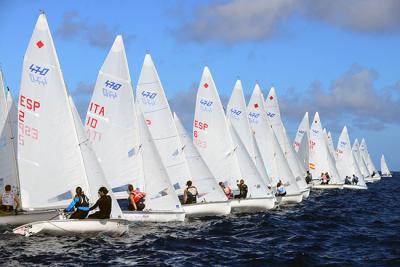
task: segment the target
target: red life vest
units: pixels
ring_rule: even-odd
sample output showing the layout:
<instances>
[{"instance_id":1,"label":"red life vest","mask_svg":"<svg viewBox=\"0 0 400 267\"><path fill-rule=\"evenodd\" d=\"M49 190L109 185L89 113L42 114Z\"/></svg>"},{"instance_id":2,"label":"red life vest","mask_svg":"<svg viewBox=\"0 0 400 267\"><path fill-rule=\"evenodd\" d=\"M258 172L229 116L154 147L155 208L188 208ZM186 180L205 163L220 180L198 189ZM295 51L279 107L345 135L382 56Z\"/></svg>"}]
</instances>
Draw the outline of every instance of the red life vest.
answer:
<instances>
[{"instance_id":1,"label":"red life vest","mask_svg":"<svg viewBox=\"0 0 400 267\"><path fill-rule=\"evenodd\" d=\"M227 186L227 187L224 188L224 192L227 198L230 199L231 192L231 188Z\"/></svg>"},{"instance_id":2,"label":"red life vest","mask_svg":"<svg viewBox=\"0 0 400 267\"><path fill-rule=\"evenodd\" d=\"M133 191L134 195L134 202L137 203L145 196L139 191L135 190Z\"/></svg>"}]
</instances>

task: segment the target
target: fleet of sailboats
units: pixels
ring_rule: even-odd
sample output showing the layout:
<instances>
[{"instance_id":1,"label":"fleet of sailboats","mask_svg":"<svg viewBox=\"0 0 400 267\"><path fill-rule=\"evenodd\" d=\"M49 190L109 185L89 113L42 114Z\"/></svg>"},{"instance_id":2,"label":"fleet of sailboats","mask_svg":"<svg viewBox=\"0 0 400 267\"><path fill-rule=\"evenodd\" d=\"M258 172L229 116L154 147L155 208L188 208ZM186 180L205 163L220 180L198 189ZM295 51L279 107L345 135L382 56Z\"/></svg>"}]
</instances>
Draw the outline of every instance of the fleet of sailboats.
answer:
<instances>
[{"instance_id":1,"label":"fleet of sailboats","mask_svg":"<svg viewBox=\"0 0 400 267\"><path fill-rule=\"evenodd\" d=\"M234 212L259 212L271 210L279 205L296 204L306 200L313 189L368 189L367 184L392 175L382 154L380 175L373 162L364 139L359 143L357 138L351 145L348 129L344 126L335 150L332 134L323 127L317 111L310 125L308 111L303 117L292 144L284 125L275 88L271 88L266 99L257 83L247 106L241 81L237 79L225 110L209 67L204 68L197 91L192 136L189 135L179 117L172 111L151 55L146 53L134 96L123 37L117 36L99 72L85 120L83 124L72 98L68 92L46 17L41 13L36 24L24 58L20 92L17 109L9 90L6 91L3 74L0 69L0 189L9 184L20 201L20 207L15 207L16 213L0 214L0 225L16 226L14 233L28 236L38 234L63 235L90 235L103 234L118 236L128 232L128 222L169 222L207 216L224 216ZM110 219L70 219L62 210L72 201L77 186L82 188L93 205L100 187L108 187L112 205ZM141 210L130 210L124 201L128 196L128 185L145 194L145 208ZM185 204L186 186L190 180L197 189L196 202ZM312 174L312 182L306 181L307 170Z\"/></svg>"}]
</instances>

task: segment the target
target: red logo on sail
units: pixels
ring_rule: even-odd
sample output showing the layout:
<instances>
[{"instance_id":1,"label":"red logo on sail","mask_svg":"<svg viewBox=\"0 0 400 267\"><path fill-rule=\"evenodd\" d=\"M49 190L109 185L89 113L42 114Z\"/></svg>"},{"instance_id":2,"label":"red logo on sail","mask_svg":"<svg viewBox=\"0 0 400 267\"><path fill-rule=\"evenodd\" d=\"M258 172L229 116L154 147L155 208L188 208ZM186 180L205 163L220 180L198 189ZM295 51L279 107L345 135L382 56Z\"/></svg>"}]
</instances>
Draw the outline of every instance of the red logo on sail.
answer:
<instances>
[{"instance_id":1,"label":"red logo on sail","mask_svg":"<svg viewBox=\"0 0 400 267\"><path fill-rule=\"evenodd\" d=\"M271 100L273 100L273 96L272 95L268 98Z\"/></svg>"},{"instance_id":2,"label":"red logo on sail","mask_svg":"<svg viewBox=\"0 0 400 267\"><path fill-rule=\"evenodd\" d=\"M209 84L208 86L208 83L204 83L203 87L204 85L204 88L208 88Z\"/></svg>"},{"instance_id":3,"label":"red logo on sail","mask_svg":"<svg viewBox=\"0 0 400 267\"><path fill-rule=\"evenodd\" d=\"M260 107L259 106L258 103L255 103L254 106L256 108Z\"/></svg>"},{"instance_id":4,"label":"red logo on sail","mask_svg":"<svg viewBox=\"0 0 400 267\"><path fill-rule=\"evenodd\" d=\"M317 167L316 166L314 163L309 163L309 168L313 170Z\"/></svg>"},{"instance_id":5,"label":"red logo on sail","mask_svg":"<svg viewBox=\"0 0 400 267\"><path fill-rule=\"evenodd\" d=\"M36 44L39 49L43 47L44 45L44 44L40 39Z\"/></svg>"}]
</instances>

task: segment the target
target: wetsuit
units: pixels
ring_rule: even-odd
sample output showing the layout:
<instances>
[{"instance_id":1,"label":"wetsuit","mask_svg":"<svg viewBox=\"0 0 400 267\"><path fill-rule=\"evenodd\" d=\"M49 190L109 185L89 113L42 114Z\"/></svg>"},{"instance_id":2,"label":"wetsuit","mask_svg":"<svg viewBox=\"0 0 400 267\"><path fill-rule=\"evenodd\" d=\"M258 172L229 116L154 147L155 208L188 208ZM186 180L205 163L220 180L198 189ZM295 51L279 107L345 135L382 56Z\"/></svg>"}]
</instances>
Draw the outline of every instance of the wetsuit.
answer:
<instances>
[{"instance_id":1,"label":"wetsuit","mask_svg":"<svg viewBox=\"0 0 400 267\"><path fill-rule=\"evenodd\" d=\"M65 210L66 212L70 212L71 211L75 208L75 212L71 214L70 219L85 219L87 216L89 212L89 201L86 195L82 194L81 196L76 195L70 204Z\"/></svg>"},{"instance_id":2,"label":"wetsuit","mask_svg":"<svg viewBox=\"0 0 400 267\"><path fill-rule=\"evenodd\" d=\"M97 208L98 206L99 210L93 214L89 215L88 219L89 218L94 219L109 219L110 217L112 204L112 200L110 196L108 195L104 195L102 196L101 196L95 204L95 205L90 208L89 211L91 211Z\"/></svg>"}]
</instances>

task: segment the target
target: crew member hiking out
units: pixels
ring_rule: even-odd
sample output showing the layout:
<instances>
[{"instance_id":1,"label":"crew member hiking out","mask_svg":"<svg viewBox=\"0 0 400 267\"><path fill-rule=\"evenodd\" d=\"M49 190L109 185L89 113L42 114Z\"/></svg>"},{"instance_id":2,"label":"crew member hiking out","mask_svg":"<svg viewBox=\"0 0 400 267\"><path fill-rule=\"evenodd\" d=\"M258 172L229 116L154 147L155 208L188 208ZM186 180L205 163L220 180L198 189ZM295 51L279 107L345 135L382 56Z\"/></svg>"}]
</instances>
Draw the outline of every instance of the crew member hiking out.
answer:
<instances>
[{"instance_id":1,"label":"crew member hiking out","mask_svg":"<svg viewBox=\"0 0 400 267\"><path fill-rule=\"evenodd\" d=\"M134 211L142 211L145 207L145 198L146 194L143 192L138 191L140 190L134 190L134 189L133 185L129 184L128 187L129 195L128 200L129 204L128 209Z\"/></svg>"},{"instance_id":2,"label":"crew member hiking out","mask_svg":"<svg viewBox=\"0 0 400 267\"><path fill-rule=\"evenodd\" d=\"M89 200L85 194L84 193L81 187L77 187L76 190L76 194L75 196L68 207L63 211L68 212L70 212L74 210L74 211L69 218L70 219L85 219L87 216L89 212Z\"/></svg>"}]
</instances>

